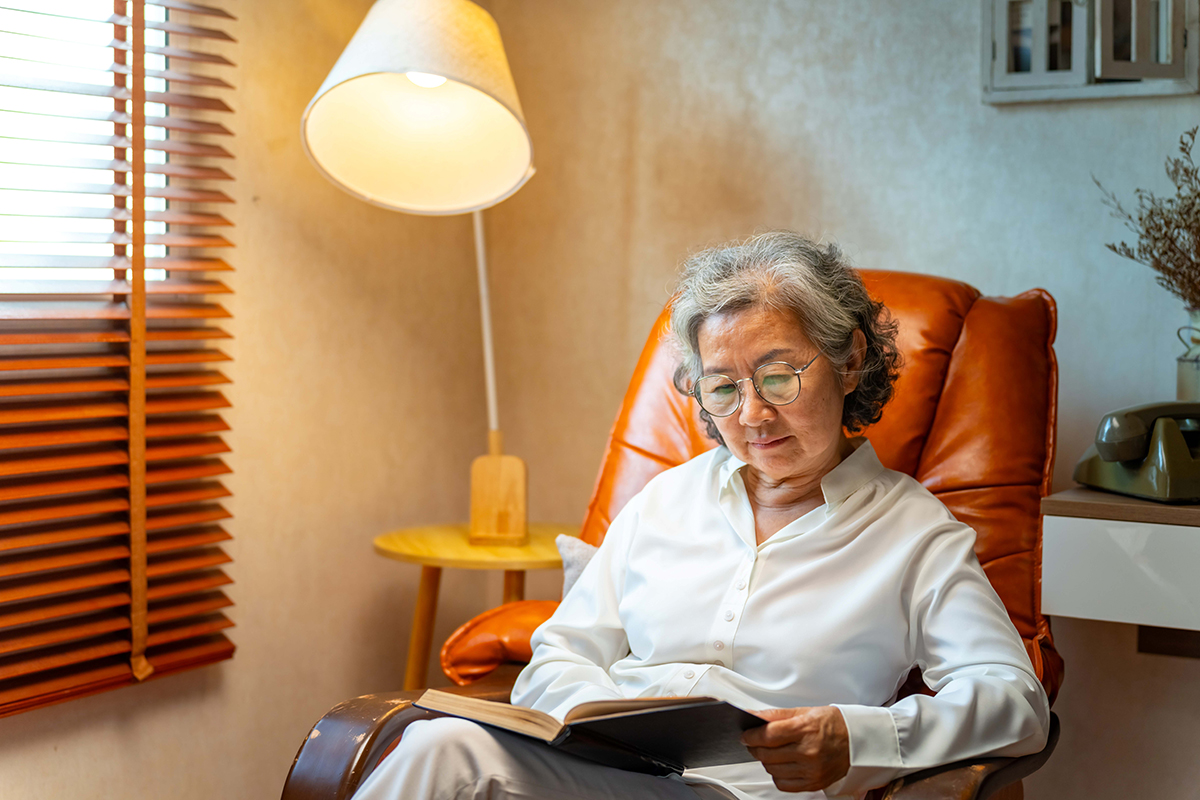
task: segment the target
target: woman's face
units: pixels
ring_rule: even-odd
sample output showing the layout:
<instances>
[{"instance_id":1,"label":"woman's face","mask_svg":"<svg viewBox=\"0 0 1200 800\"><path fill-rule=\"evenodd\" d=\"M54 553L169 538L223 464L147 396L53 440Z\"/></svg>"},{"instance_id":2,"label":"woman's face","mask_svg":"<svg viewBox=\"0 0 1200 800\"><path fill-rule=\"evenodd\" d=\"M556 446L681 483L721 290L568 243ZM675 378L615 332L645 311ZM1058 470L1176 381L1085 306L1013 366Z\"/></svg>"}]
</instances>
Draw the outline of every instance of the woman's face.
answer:
<instances>
[{"instance_id":1,"label":"woman's face","mask_svg":"<svg viewBox=\"0 0 1200 800\"><path fill-rule=\"evenodd\" d=\"M841 423L844 397L858 385L857 373L853 371L843 378L822 354L801 375L801 392L791 404L776 407L763 401L748 381L742 384L742 405L730 416L712 418L731 453L773 482L793 478L817 480L839 462L844 435ZM708 317L699 329L698 344L704 375L722 374L734 379L749 378L760 365L783 360L798 369L819 353L817 347L808 339L794 315L773 309L754 307Z\"/></svg>"}]
</instances>

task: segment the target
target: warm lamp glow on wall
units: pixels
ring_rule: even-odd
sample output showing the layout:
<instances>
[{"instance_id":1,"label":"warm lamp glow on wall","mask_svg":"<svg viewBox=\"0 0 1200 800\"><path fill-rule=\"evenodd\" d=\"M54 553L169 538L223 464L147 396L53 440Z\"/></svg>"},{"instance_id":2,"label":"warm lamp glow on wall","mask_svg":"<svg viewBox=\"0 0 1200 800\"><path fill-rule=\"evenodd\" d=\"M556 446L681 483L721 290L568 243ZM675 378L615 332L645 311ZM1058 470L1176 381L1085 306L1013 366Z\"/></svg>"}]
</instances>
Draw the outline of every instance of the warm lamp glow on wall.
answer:
<instances>
[{"instance_id":1,"label":"warm lamp glow on wall","mask_svg":"<svg viewBox=\"0 0 1200 800\"><path fill-rule=\"evenodd\" d=\"M412 214L445 215L472 212L480 290L489 430L488 453L472 465L471 543L523 543L526 538L526 467L520 459L503 455L498 418L482 210L512 195L533 175L531 142L495 21L485 10L467 0L378 0L306 109L302 123L302 140L307 154L324 176L352 195L379 206Z\"/></svg>"}]
</instances>

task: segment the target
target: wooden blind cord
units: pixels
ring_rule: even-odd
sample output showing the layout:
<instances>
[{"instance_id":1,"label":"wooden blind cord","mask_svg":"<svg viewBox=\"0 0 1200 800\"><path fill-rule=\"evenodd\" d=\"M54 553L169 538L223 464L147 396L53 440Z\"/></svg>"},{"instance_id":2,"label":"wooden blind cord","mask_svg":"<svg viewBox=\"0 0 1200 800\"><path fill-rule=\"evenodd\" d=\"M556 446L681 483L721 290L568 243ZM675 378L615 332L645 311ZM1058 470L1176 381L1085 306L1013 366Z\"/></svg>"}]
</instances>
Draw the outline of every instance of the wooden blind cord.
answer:
<instances>
[{"instance_id":1,"label":"wooden blind cord","mask_svg":"<svg viewBox=\"0 0 1200 800\"><path fill-rule=\"evenodd\" d=\"M145 144L145 3L132 2L132 137L132 206L131 210L132 244L129 305L130 309L129 376L130 567L131 667L134 676L139 682L149 677L155 670L145 656L148 634L147 602L146 501L145 473L146 469L146 300L145 273L146 167Z\"/></svg>"}]
</instances>

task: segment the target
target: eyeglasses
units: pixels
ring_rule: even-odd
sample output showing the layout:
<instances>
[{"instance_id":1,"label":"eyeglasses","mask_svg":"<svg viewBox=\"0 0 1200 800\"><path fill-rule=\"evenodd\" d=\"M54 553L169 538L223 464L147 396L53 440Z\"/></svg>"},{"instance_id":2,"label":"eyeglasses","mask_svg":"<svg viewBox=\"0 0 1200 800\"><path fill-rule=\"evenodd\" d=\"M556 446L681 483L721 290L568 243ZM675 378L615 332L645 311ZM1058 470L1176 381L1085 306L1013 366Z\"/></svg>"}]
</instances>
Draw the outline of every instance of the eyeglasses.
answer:
<instances>
[{"instance_id":1,"label":"eyeglasses","mask_svg":"<svg viewBox=\"0 0 1200 800\"><path fill-rule=\"evenodd\" d=\"M767 403L776 406L788 405L798 397L801 389L801 374L811 366L819 356L819 351L808 363L798 369L786 362L769 362L758 367L750 377L736 380L724 375L708 375L697 380L690 393L697 401L703 410L713 417L727 417L736 412L742 404L743 398L741 383L750 381L759 397Z\"/></svg>"}]
</instances>

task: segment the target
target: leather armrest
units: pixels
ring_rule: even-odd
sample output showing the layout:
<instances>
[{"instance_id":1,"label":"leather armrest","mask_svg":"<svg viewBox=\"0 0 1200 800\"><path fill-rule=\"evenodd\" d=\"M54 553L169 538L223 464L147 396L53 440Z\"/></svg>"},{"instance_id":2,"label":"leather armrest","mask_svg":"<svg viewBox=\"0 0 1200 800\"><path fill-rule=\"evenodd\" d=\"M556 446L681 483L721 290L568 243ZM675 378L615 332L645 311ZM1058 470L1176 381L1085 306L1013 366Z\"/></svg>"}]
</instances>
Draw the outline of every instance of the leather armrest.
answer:
<instances>
[{"instance_id":1,"label":"leather armrest","mask_svg":"<svg viewBox=\"0 0 1200 800\"><path fill-rule=\"evenodd\" d=\"M411 707L421 691L367 695L339 704L317 722L298 752L284 786L281 800L348 800L400 737L405 727L415 720L435 718L438 714ZM881 800L986 800L1003 788L1033 773L1048 760L1059 738L1059 719L1052 713L1047 745L1040 753L1014 758L997 758L960 762L907 775L892 782L882 791ZM509 664L495 669L489 676L466 687L450 687L448 691L507 703L520 665Z\"/></svg>"},{"instance_id":2,"label":"leather armrest","mask_svg":"<svg viewBox=\"0 0 1200 800\"><path fill-rule=\"evenodd\" d=\"M460 627L448 638L440 653L442 669L448 678L460 686L466 686L486 676L503 663L528 663L532 656L530 638L534 630L553 614L558 605L558 601L519 601L502 605L477 616Z\"/></svg>"},{"instance_id":3,"label":"leather armrest","mask_svg":"<svg viewBox=\"0 0 1200 800\"><path fill-rule=\"evenodd\" d=\"M421 690L367 695L338 704L317 722L299 749L283 789L282 800L349 800L358 787L399 739L405 727L413 721L434 718L441 715L413 707L411 703L421 695ZM449 687L446 691L504 702L509 702L512 685L520 668L519 664L498 668L485 680L474 683L468 687Z\"/></svg>"},{"instance_id":4,"label":"leather armrest","mask_svg":"<svg viewBox=\"0 0 1200 800\"><path fill-rule=\"evenodd\" d=\"M1051 721L1046 746L1039 753L1013 758L992 758L960 762L911 774L898 779L889 784L882 795L882 800L985 800L1004 788L1035 772L1047 761L1055 748L1059 735L1059 721L1056 714L1051 713Z\"/></svg>"}]
</instances>

